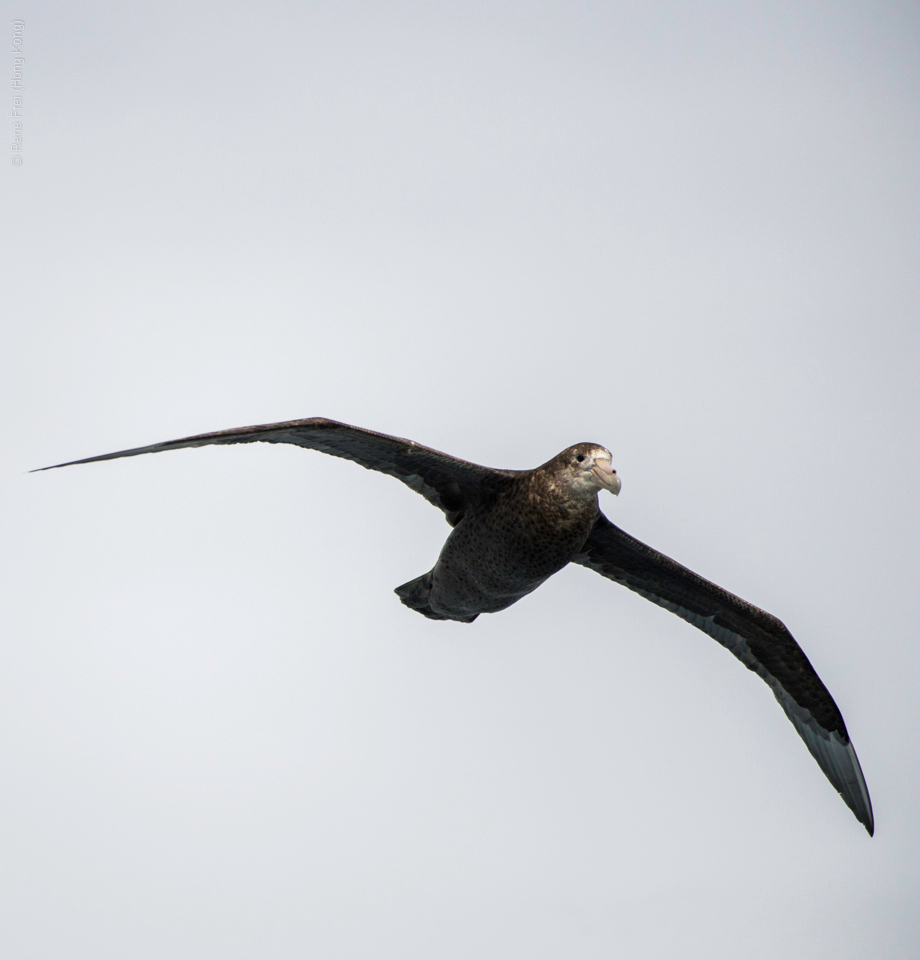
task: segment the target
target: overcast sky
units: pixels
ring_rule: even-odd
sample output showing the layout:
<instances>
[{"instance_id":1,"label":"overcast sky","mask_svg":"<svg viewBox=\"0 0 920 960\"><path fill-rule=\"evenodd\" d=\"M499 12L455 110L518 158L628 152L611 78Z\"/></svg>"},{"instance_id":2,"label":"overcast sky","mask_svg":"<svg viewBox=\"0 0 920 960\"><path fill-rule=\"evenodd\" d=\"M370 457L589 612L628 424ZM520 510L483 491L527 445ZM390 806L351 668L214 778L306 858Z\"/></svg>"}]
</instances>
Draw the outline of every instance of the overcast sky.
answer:
<instances>
[{"instance_id":1,"label":"overcast sky","mask_svg":"<svg viewBox=\"0 0 920 960\"><path fill-rule=\"evenodd\" d=\"M918 645L920 366L920 9L912 2L478 2L50 3L5 0L5 76L13 76L13 19L23 20L23 165L12 165L13 119L4 122L2 390L0 728L0 949L9 960L250 960L604 960L918 957L920 950L920 652ZM392 588L430 569L449 529L436 509L392 479L295 447L206 448L28 475L29 468L199 432L318 415L398 434L492 467L529 468L579 440L608 446L624 488L601 506L625 530L781 618L798 639L842 709L872 793L878 830L871 840L826 780L764 684L699 630L583 568L568 568L513 608L470 625L430 622L401 606Z\"/></svg>"}]
</instances>

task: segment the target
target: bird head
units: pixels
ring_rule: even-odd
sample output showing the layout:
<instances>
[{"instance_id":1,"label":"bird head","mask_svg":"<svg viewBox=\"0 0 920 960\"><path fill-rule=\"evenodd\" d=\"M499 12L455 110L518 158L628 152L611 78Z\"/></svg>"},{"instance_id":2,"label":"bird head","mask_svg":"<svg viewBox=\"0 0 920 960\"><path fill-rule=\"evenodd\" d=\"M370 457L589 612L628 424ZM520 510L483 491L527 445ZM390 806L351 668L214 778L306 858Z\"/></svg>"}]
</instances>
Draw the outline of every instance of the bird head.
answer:
<instances>
[{"instance_id":1,"label":"bird head","mask_svg":"<svg viewBox=\"0 0 920 960\"><path fill-rule=\"evenodd\" d=\"M565 450L555 458L557 467L569 487L572 491L581 495L591 495L603 489L615 495L620 494L621 482L612 466L612 455L606 448L592 443L579 443Z\"/></svg>"}]
</instances>

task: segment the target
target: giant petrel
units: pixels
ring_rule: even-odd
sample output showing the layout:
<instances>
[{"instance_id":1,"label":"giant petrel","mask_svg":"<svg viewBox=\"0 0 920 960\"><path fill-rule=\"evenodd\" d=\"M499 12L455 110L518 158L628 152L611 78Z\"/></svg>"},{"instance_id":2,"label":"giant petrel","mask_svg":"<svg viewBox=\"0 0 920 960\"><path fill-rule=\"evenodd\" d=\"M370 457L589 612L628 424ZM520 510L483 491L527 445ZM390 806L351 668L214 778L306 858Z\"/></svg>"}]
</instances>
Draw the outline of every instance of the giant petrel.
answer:
<instances>
[{"instance_id":1,"label":"giant petrel","mask_svg":"<svg viewBox=\"0 0 920 960\"><path fill-rule=\"evenodd\" d=\"M483 467L406 440L320 417L208 433L56 465L64 466L204 445L258 442L289 443L344 458L399 479L443 511L452 529L433 569L395 590L404 604L431 619L471 622L481 613L498 612L522 598L571 561L586 566L672 612L715 639L766 682L830 782L871 836L875 826L866 783L839 709L800 647L780 620L701 577L619 529L600 512L596 496L601 489L618 495L621 485L607 448L591 443L577 443L534 470L516 471Z\"/></svg>"}]
</instances>

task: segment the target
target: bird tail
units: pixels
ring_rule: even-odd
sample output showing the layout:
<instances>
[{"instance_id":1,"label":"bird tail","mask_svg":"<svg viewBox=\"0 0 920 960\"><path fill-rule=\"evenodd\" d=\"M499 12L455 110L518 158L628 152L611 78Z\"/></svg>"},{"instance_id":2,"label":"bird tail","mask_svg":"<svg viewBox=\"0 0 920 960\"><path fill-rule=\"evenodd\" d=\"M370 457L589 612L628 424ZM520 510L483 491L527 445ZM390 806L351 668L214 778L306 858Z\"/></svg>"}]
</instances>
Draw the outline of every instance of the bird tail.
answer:
<instances>
[{"instance_id":1,"label":"bird tail","mask_svg":"<svg viewBox=\"0 0 920 960\"><path fill-rule=\"evenodd\" d=\"M432 570L398 587L394 591L399 597L403 604L431 619L443 620L447 618L431 610L429 603L429 597L432 581Z\"/></svg>"},{"instance_id":2,"label":"bird tail","mask_svg":"<svg viewBox=\"0 0 920 960\"><path fill-rule=\"evenodd\" d=\"M399 597L402 603L411 609L415 610L431 620L444 620L457 619L463 622L472 622L477 615L467 618L449 617L432 610L429 599L432 583L432 570L398 587L394 591Z\"/></svg>"}]
</instances>

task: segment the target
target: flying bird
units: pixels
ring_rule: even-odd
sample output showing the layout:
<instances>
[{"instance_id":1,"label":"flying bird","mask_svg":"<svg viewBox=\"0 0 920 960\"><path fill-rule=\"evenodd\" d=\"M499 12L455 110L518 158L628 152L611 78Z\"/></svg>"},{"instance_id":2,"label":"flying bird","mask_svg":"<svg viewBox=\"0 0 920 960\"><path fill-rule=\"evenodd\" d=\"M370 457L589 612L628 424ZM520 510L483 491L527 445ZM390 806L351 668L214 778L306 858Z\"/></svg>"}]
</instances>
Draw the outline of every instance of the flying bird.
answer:
<instances>
[{"instance_id":1,"label":"flying bird","mask_svg":"<svg viewBox=\"0 0 920 960\"><path fill-rule=\"evenodd\" d=\"M570 562L585 566L672 612L713 638L766 682L825 775L871 836L875 828L868 789L840 710L793 636L779 619L710 582L619 529L598 509L599 491L619 495L621 484L608 449L593 443L577 443L533 470L494 469L468 462L408 440L322 418L311 418L202 434L42 468L46 469L205 445L260 442L293 444L343 458L399 479L441 510L452 529L432 570L395 589L403 604L431 619L471 623L481 614L500 611L528 594Z\"/></svg>"}]
</instances>

